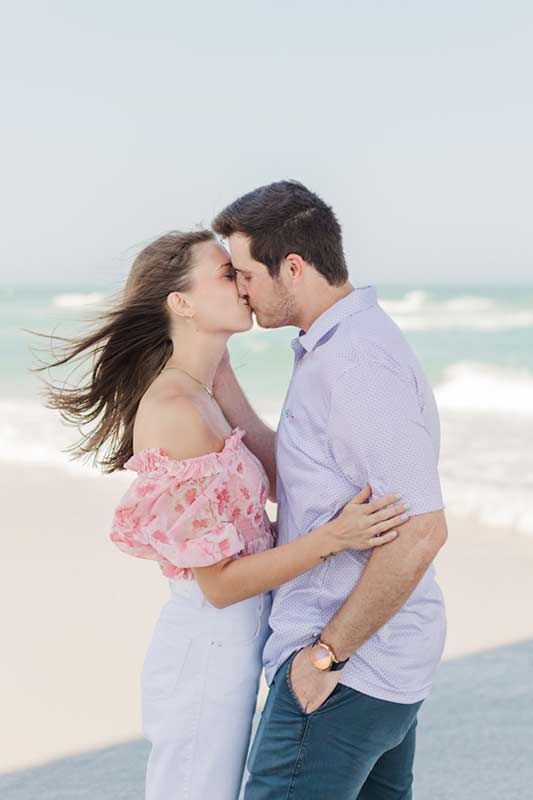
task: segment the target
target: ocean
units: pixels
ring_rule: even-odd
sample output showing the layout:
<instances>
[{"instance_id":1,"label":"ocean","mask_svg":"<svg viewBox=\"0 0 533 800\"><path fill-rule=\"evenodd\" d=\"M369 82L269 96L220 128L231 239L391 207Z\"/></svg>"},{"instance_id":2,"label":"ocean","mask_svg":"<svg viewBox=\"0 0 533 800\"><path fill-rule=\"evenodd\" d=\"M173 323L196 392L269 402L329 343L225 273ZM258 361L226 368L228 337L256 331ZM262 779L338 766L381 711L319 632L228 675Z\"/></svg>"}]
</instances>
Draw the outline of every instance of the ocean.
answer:
<instances>
[{"instance_id":1,"label":"ocean","mask_svg":"<svg viewBox=\"0 0 533 800\"><path fill-rule=\"evenodd\" d=\"M440 469L446 506L450 512L518 533L533 535L533 515L530 508L533 498L533 286L493 287L469 286L425 287L378 285L379 302L403 331L421 361L434 388L441 416L442 434ZM4 289L0 295L1 344L0 385L0 461L59 467L93 476L98 472L88 463L73 462L61 449L76 439L76 433L65 427L56 413L45 408L39 396L40 378L29 369L37 365L39 350L46 342L23 332L24 328L67 336L77 332L106 296L106 288L37 288ZM270 331L256 328L231 339L230 349L235 370L254 407L275 427L291 372L293 355L289 342L297 333L295 327Z\"/></svg>"}]
</instances>

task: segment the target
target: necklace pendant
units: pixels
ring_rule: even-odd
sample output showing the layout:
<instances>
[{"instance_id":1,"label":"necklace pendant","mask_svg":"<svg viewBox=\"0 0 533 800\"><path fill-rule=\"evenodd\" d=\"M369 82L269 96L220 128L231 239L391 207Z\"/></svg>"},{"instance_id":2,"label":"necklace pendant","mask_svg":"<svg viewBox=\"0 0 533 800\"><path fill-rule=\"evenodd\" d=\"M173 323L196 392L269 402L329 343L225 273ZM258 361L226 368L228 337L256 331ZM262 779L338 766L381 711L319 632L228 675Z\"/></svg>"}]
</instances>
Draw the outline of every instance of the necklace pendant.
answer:
<instances>
[{"instance_id":1,"label":"necklace pendant","mask_svg":"<svg viewBox=\"0 0 533 800\"><path fill-rule=\"evenodd\" d=\"M160 371L162 372L166 370L177 369L185 374L201 386L209 395L213 400L215 399L213 391L206 385L204 384L198 379L189 373L181 367L173 366L166 366Z\"/></svg>"}]
</instances>

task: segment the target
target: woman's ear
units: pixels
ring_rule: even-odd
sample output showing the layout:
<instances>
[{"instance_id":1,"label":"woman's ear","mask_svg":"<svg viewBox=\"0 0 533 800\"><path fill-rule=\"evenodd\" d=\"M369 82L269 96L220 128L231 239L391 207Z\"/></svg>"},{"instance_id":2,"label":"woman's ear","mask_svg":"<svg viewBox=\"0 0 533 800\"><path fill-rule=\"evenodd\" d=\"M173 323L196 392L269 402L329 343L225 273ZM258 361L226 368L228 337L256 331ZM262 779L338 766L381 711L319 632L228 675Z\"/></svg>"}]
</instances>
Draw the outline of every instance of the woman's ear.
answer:
<instances>
[{"instance_id":1,"label":"woman's ear","mask_svg":"<svg viewBox=\"0 0 533 800\"><path fill-rule=\"evenodd\" d=\"M167 297L166 302L171 312L177 316L184 318L192 318L194 311L192 304L181 292L172 292Z\"/></svg>"}]
</instances>

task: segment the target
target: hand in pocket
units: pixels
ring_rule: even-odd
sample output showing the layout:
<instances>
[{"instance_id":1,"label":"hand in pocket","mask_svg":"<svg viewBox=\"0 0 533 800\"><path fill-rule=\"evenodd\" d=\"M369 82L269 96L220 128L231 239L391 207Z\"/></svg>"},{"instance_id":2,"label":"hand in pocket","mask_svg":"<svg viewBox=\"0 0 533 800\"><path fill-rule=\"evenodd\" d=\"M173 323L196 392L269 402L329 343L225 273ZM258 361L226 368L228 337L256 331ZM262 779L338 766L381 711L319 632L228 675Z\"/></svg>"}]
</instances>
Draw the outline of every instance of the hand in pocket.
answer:
<instances>
[{"instance_id":1,"label":"hand in pocket","mask_svg":"<svg viewBox=\"0 0 533 800\"><path fill-rule=\"evenodd\" d=\"M303 712L309 714L319 709L332 693L339 682L339 672L321 672L312 665L310 654L311 644L298 652L290 664L287 679L290 687Z\"/></svg>"}]
</instances>

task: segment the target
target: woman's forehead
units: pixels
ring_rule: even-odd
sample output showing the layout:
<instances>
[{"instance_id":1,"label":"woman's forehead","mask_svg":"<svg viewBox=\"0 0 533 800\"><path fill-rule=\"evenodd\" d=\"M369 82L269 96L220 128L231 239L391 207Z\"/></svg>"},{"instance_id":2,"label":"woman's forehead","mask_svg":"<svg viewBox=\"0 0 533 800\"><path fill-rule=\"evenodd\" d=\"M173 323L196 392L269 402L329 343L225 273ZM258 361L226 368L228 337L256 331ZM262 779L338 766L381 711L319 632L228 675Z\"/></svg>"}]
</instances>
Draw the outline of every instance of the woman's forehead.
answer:
<instances>
[{"instance_id":1,"label":"woman's forehead","mask_svg":"<svg viewBox=\"0 0 533 800\"><path fill-rule=\"evenodd\" d=\"M196 259L196 265L199 270L206 273L213 273L224 268L231 263L231 257L227 250L220 244L216 242L207 242L200 245L201 249L197 250Z\"/></svg>"}]
</instances>

